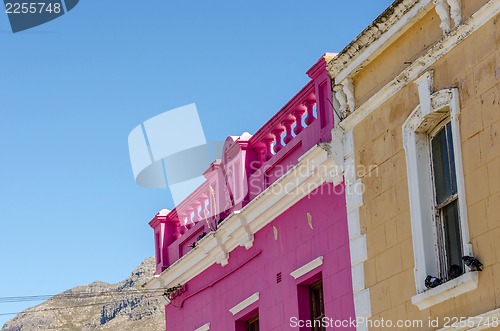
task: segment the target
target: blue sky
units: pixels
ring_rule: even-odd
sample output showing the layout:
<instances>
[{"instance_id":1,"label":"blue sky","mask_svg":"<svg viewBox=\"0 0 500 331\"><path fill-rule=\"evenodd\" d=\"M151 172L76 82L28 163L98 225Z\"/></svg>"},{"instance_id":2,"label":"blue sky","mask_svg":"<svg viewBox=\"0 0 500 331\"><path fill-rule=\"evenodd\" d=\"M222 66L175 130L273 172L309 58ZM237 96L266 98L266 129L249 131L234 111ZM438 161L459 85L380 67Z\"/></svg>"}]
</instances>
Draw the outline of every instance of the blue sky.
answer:
<instances>
[{"instance_id":1,"label":"blue sky","mask_svg":"<svg viewBox=\"0 0 500 331\"><path fill-rule=\"evenodd\" d=\"M173 207L168 191L144 189L134 183L128 155L127 136L134 127L145 120L170 109L195 102L208 140L218 140L247 131L253 133L308 81L305 71L325 52L339 52L393 1L388 0L328 1L261 1L201 1L132 1L84 0L69 13L49 23L28 31L12 34L2 5L0 19L0 297L58 293L69 288L99 280L113 283L122 280L145 258L154 254L152 232L147 223L160 209ZM16 312L32 304L0 304L0 313ZM14 316L0 316L0 326L9 318Z\"/></svg>"}]
</instances>

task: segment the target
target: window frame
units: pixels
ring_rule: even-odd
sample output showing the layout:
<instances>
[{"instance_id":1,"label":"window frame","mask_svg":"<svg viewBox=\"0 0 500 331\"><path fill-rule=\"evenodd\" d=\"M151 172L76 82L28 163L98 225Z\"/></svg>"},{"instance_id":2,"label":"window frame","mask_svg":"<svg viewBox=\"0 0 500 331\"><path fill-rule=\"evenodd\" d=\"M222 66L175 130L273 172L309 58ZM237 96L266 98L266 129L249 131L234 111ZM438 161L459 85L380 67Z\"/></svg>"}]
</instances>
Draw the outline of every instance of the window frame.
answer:
<instances>
[{"instance_id":1,"label":"window frame","mask_svg":"<svg viewBox=\"0 0 500 331\"><path fill-rule=\"evenodd\" d=\"M309 297L310 314L310 318L313 323L317 320L321 322L325 316L324 294L323 287L323 281L321 277L320 279L308 285ZM319 288L320 290L319 305L322 312L319 316L315 316L315 308L316 304L314 300L314 290ZM327 329L322 326L318 327L314 326L310 329L313 331L322 331Z\"/></svg>"},{"instance_id":2,"label":"window frame","mask_svg":"<svg viewBox=\"0 0 500 331\"><path fill-rule=\"evenodd\" d=\"M460 212L460 203L458 195L458 187L454 188L456 192L453 192L453 185L458 186L456 180L457 173L456 172L455 160L449 166L455 178L455 182L450 181L451 189L450 196L440 202L438 198L436 178L435 161L435 153L432 142L436 139L438 134L445 130L445 139L448 143L447 131L450 130L453 157L456 159L454 154L453 131L451 127L451 120L448 115L442 120L428 133L431 170L431 180L433 191L433 211L434 223L436 234L437 251L438 275L435 275L446 281L450 280L448 276L449 271L450 257L449 247L447 247L447 239L444 216L444 209L456 202L457 206L459 238L461 244L459 256L463 256L463 239L461 231ZM463 273L464 268L463 263L459 261Z\"/></svg>"},{"instance_id":3,"label":"window frame","mask_svg":"<svg viewBox=\"0 0 500 331\"><path fill-rule=\"evenodd\" d=\"M458 89L454 88L445 89L432 93L433 74L430 70L415 80L418 87L420 103L412 112L402 126L403 138L406 159L414 260L414 274L417 295L412 298L412 302L420 308L424 309L450 298L477 288L477 278L467 273L430 290L425 287L425 279L427 275L440 276L439 254L435 248L438 236L436 229L434 185L432 174L432 162L430 150L430 135L437 131L438 126L446 124L448 118L451 125L457 192L459 221L463 255L473 255L469 235L463 171L460 135L460 109Z\"/></svg>"}]
</instances>

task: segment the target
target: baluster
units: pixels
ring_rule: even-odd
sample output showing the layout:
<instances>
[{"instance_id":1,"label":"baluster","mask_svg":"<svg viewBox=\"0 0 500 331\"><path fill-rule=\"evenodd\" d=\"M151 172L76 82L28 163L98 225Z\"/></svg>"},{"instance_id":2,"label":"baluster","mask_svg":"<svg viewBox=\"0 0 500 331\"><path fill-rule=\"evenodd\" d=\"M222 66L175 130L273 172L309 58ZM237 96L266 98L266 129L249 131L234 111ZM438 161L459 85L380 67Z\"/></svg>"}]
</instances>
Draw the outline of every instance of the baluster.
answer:
<instances>
[{"instance_id":1,"label":"baluster","mask_svg":"<svg viewBox=\"0 0 500 331\"><path fill-rule=\"evenodd\" d=\"M308 100L304 103L307 109L307 115L305 121L306 124L308 125L312 124L315 120L315 118L313 114L313 108L316 102L314 101L316 100Z\"/></svg>"},{"instance_id":2,"label":"baluster","mask_svg":"<svg viewBox=\"0 0 500 331\"><path fill-rule=\"evenodd\" d=\"M299 106L293 110L293 115L295 118L296 125L294 129L294 132L297 136L304 128L302 122L302 118L304 114L306 111L306 109L304 105L301 105Z\"/></svg>"},{"instance_id":3,"label":"baluster","mask_svg":"<svg viewBox=\"0 0 500 331\"><path fill-rule=\"evenodd\" d=\"M266 150L264 158L265 161L268 161L273 155L271 147L274 140L274 137L270 134L268 134L262 141L264 142L265 148Z\"/></svg>"},{"instance_id":4,"label":"baluster","mask_svg":"<svg viewBox=\"0 0 500 331\"><path fill-rule=\"evenodd\" d=\"M187 231L188 230L186 226L187 224L187 215L184 213L179 213L178 216L179 216L180 224L180 231L179 231L181 235L184 235Z\"/></svg>"},{"instance_id":5,"label":"baluster","mask_svg":"<svg viewBox=\"0 0 500 331\"><path fill-rule=\"evenodd\" d=\"M283 146L281 136L285 130L282 126L278 126L280 127L277 127L271 131L272 133L275 137L276 144L274 146L274 152L276 153L283 148Z\"/></svg>"},{"instance_id":6,"label":"baluster","mask_svg":"<svg viewBox=\"0 0 500 331\"><path fill-rule=\"evenodd\" d=\"M292 127L295 122L295 120L293 116L289 115L284 119L283 123L285 127L286 133L284 140L285 145L289 143L293 138L292 133Z\"/></svg>"},{"instance_id":7,"label":"baluster","mask_svg":"<svg viewBox=\"0 0 500 331\"><path fill-rule=\"evenodd\" d=\"M201 193L197 200L199 202L200 206L199 214L200 220L201 220L205 221L208 217L209 214L206 207L206 201L208 200L208 196L204 193Z\"/></svg>"},{"instance_id":8,"label":"baluster","mask_svg":"<svg viewBox=\"0 0 500 331\"><path fill-rule=\"evenodd\" d=\"M186 207L185 210L187 214L186 215L186 223L185 225L187 229L191 229L194 225L192 218L192 213L194 210L194 209L190 207Z\"/></svg>"},{"instance_id":9,"label":"baluster","mask_svg":"<svg viewBox=\"0 0 500 331\"><path fill-rule=\"evenodd\" d=\"M258 170L265 162L265 154L266 148L263 143L257 143L254 148L257 154L258 167L255 169L251 169L254 171Z\"/></svg>"},{"instance_id":10,"label":"baluster","mask_svg":"<svg viewBox=\"0 0 500 331\"><path fill-rule=\"evenodd\" d=\"M192 204L192 206L194 210L194 214L193 221L194 223L198 223L203 218L201 218L199 213L200 211L199 209L201 205L201 201L200 203L198 200L197 198Z\"/></svg>"}]
</instances>

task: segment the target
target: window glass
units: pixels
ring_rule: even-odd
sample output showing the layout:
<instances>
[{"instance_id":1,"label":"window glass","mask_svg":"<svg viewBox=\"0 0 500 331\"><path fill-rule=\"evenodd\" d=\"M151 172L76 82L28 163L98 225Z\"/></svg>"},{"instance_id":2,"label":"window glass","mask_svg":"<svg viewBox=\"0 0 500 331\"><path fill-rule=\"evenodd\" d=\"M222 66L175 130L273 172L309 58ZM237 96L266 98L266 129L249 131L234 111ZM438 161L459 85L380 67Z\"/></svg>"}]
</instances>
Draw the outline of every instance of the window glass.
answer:
<instances>
[{"instance_id":1,"label":"window glass","mask_svg":"<svg viewBox=\"0 0 500 331\"><path fill-rule=\"evenodd\" d=\"M441 204L457 192L456 186L456 179L454 161L453 146L450 122L436 134L432 140L432 151L433 167L435 186L436 200L437 204Z\"/></svg>"},{"instance_id":2,"label":"window glass","mask_svg":"<svg viewBox=\"0 0 500 331\"><path fill-rule=\"evenodd\" d=\"M457 188L455 170L455 165L451 127L451 123L448 123L435 134L431 141L431 149L435 199L435 204L436 223L438 238L438 251L440 263L440 269L441 277L445 279L455 278L457 271L457 267L463 274L463 267L461 258L462 254L462 245L459 218ZM452 270L454 277L450 276L450 270Z\"/></svg>"},{"instance_id":3,"label":"window glass","mask_svg":"<svg viewBox=\"0 0 500 331\"><path fill-rule=\"evenodd\" d=\"M309 286L310 301L311 313L311 319L313 323L312 331L321 331L326 330L322 325L321 327L321 322L324 316L325 316L324 311L323 289L321 279ZM315 323L315 321L319 321Z\"/></svg>"},{"instance_id":4,"label":"window glass","mask_svg":"<svg viewBox=\"0 0 500 331\"><path fill-rule=\"evenodd\" d=\"M259 331L259 317L258 315L254 317L247 321L246 326L246 331Z\"/></svg>"},{"instance_id":5,"label":"window glass","mask_svg":"<svg viewBox=\"0 0 500 331\"><path fill-rule=\"evenodd\" d=\"M443 222L445 241L446 248L448 259L448 269L452 265L462 265L462 249L459 223L458 222L459 217L458 212L458 201L457 199L443 208Z\"/></svg>"}]
</instances>

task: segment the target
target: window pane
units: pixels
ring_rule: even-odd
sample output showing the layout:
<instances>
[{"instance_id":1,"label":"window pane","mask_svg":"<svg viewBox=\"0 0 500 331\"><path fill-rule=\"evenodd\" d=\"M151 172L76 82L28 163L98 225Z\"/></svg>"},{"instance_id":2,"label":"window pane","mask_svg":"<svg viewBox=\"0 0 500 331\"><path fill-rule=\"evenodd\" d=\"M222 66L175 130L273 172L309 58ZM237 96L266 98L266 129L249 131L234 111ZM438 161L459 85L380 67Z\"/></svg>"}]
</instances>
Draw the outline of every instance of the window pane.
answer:
<instances>
[{"instance_id":1,"label":"window pane","mask_svg":"<svg viewBox=\"0 0 500 331\"><path fill-rule=\"evenodd\" d=\"M447 260L448 268L453 264L457 265L462 266L462 250L460 230L458 210L458 201L456 200L446 206L442 208L445 240L446 249L448 258Z\"/></svg>"},{"instance_id":2,"label":"window pane","mask_svg":"<svg viewBox=\"0 0 500 331\"><path fill-rule=\"evenodd\" d=\"M447 137L447 141L449 156L450 163L451 183L451 188L452 194L456 194L457 192L456 176L455 169L454 151L451 127L451 123L448 123L445 128L446 129Z\"/></svg>"},{"instance_id":3,"label":"window pane","mask_svg":"<svg viewBox=\"0 0 500 331\"><path fill-rule=\"evenodd\" d=\"M451 131L451 124L449 123L439 131L434 137L431 142L433 165L433 171L435 187L436 201L438 205L447 199L456 192L456 180L454 168L454 159L452 138Z\"/></svg>"},{"instance_id":4,"label":"window pane","mask_svg":"<svg viewBox=\"0 0 500 331\"><path fill-rule=\"evenodd\" d=\"M258 315L254 317L247 321L246 326L246 331L259 331L259 317Z\"/></svg>"},{"instance_id":5,"label":"window pane","mask_svg":"<svg viewBox=\"0 0 500 331\"><path fill-rule=\"evenodd\" d=\"M321 321L324 316L324 308L323 295L322 280L316 282L309 286L310 297L311 315L311 321L316 322L312 328L312 331L322 331L326 329L321 325Z\"/></svg>"}]
</instances>

